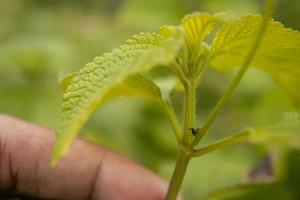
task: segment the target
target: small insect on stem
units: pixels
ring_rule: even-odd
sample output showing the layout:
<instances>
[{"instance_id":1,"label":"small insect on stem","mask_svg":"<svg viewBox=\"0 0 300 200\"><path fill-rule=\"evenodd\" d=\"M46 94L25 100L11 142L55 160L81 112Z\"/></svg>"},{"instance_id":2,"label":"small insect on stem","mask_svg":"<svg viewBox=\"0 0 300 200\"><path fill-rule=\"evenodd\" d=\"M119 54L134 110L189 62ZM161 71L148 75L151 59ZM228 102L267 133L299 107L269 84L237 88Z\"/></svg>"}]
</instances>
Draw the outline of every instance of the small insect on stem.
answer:
<instances>
[{"instance_id":1,"label":"small insect on stem","mask_svg":"<svg viewBox=\"0 0 300 200\"><path fill-rule=\"evenodd\" d=\"M196 136L201 130L201 128L196 128L198 129L193 128L188 129L190 130L193 136Z\"/></svg>"}]
</instances>

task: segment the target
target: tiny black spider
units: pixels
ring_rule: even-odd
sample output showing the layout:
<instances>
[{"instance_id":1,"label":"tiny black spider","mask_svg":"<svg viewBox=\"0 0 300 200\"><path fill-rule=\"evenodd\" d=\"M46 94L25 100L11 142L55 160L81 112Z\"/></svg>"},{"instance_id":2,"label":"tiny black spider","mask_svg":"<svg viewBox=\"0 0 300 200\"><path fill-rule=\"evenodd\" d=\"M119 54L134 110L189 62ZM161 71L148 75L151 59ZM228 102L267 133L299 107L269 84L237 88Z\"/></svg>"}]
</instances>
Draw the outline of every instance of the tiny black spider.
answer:
<instances>
[{"instance_id":1,"label":"tiny black spider","mask_svg":"<svg viewBox=\"0 0 300 200\"><path fill-rule=\"evenodd\" d=\"M188 130L191 130L193 136L195 136L199 133L201 129L200 128L194 129L196 128L191 128Z\"/></svg>"}]
</instances>

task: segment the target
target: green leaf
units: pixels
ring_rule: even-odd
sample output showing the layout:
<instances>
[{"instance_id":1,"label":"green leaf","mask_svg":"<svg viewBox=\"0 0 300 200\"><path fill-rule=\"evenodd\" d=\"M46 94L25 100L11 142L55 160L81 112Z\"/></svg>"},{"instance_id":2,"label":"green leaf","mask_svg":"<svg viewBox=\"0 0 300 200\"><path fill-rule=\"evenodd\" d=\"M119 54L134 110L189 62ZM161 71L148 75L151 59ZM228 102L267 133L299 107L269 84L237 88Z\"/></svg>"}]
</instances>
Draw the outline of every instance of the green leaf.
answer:
<instances>
[{"instance_id":1,"label":"green leaf","mask_svg":"<svg viewBox=\"0 0 300 200\"><path fill-rule=\"evenodd\" d=\"M206 37L212 32L216 25L221 25L234 21L238 19L236 15L230 11L225 11L227 12L222 12L214 14L196 12L185 16L182 21L181 24L184 30L187 41L193 45L195 47L196 47L200 46Z\"/></svg>"},{"instance_id":2,"label":"green leaf","mask_svg":"<svg viewBox=\"0 0 300 200\"><path fill-rule=\"evenodd\" d=\"M284 199L285 200L295 200L288 190L285 186L278 183L265 183L261 182L263 183L259 183L251 184L252 183L236 185L231 187L224 188L217 190L213 193L211 193L209 197L206 198L206 200L233 200L231 199L238 200L254 200L252 199L260 200L269 199L280 200Z\"/></svg>"},{"instance_id":3,"label":"green leaf","mask_svg":"<svg viewBox=\"0 0 300 200\"><path fill-rule=\"evenodd\" d=\"M76 136L78 132L98 106L105 101L111 98L121 94L125 95L138 94L146 95L154 97L160 95L159 89L150 81L137 74L137 73L146 71L158 65L166 65L173 61L182 43L182 35L180 30L176 27L164 26L159 33L143 33L136 35L124 45L100 57L95 58L93 62L89 63L72 77L70 82L68 78L64 84L66 88L63 98L62 112L62 120L61 125L57 133L57 138L54 146L52 158L52 165L54 166L58 160L67 150L71 142Z\"/></svg>"},{"instance_id":4,"label":"green leaf","mask_svg":"<svg viewBox=\"0 0 300 200\"><path fill-rule=\"evenodd\" d=\"M253 66L261 69L270 75L277 82L288 91L298 105L300 102L300 97L299 93L300 85L300 33L294 30L285 27L280 23L272 20L270 23L267 31L260 47L252 63ZM218 70L225 71L238 66L242 63L256 37L262 17L255 15L248 15L228 23L221 28L216 35L212 44L210 56L211 62L211 66L218 69Z\"/></svg>"},{"instance_id":5,"label":"green leaf","mask_svg":"<svg viewBox=\"0 0 300 200\"><path fill-rule=\"evenodd\" d=\"M188 15L183 19L181 24L184 30L186 38L194 47L196 47L200 46L205 37L212 31L216 22L215 16L208 13L199 13L197 12L192 14Z\"/></svg>"},{"instance_id":6,"label":"green leaf","mask_svg":"<svg viewBox=\"0 0 300 200\"><path fill-rule=\"evenodd\" d=\"M218 27L233 21L237 17L232 13L227 11L215 14L206 13L202 13L196 12L185 16L181 23L181 26L184 31L185 35L185 44L182 49L178 57L177 61L178 65L174 65L173 69L182 82L186 82L188 76L195 81L196 85L200 82L201 78L207 67L206 63L209 47L208 43L211 38L209 35L214 29Z\"/></svg>"}]
</instances>

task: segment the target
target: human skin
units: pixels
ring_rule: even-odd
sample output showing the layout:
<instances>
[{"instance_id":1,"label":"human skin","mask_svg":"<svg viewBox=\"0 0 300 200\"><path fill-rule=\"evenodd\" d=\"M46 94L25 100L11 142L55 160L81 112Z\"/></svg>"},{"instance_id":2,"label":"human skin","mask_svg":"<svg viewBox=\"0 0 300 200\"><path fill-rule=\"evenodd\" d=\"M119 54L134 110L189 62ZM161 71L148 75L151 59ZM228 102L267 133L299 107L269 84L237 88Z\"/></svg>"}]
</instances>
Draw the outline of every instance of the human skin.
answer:
<instances>
[{"instance_id":1,"label":"human skin","mask_svg":"<svg viewBox=\"0 0 300 200\"><path fill-rule=\"evenodd\" d=\"M103 147L98 146L81 139L76 139L72 144L68 152L59 162L56 168L51 168L50 163L51 151L55 138L55 132L50 129L22 121L8 116L0 115L0 191L13 191L18 194L24 194L33 197L44 199L54 199L79 200L83 199L104 200L163 200L167 190L167 183L148 170L140 166L136 163L126 158Z\"/></svg>"}]
</instances>

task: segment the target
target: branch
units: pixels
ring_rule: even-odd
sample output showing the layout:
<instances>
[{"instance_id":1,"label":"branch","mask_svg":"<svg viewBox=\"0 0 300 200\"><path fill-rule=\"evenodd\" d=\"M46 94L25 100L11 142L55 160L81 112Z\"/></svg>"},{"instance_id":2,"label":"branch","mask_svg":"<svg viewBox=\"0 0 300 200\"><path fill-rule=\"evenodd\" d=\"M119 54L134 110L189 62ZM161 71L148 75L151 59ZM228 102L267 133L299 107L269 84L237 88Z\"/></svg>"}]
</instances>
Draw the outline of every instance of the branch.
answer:
<instances>
[{"instance_id":1,"label":"branch","mask_svg":"<svg viewBox=\"0 0 300 200\"><path fill-rule=\"evenodd\" d=\"M166 101L161 99L160 103L163 109L167 115L168 118L171 124L176 137L178 143L180 143L182 137L181 132L181 128L178 121L177 117L173 108L170 104L170 103Z\"/></svg>"},{"instance_id":2,"label":"branch","mask_svg":"<svg viewBox=\"0 0 300 200\"><path fill-rule=\"evenodd\" d=\"M194 157L198 157L212 152L228 146L245 142L249 140L251 136L251 133L248 131L246 131L241 133L224 139L208 145L197 150L193 150L191 154L193 158Z\"/></svg>"}]
</instances>

